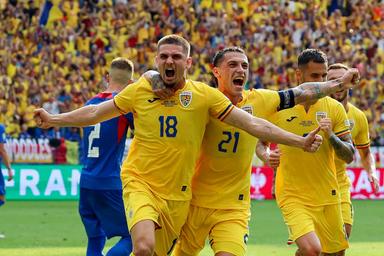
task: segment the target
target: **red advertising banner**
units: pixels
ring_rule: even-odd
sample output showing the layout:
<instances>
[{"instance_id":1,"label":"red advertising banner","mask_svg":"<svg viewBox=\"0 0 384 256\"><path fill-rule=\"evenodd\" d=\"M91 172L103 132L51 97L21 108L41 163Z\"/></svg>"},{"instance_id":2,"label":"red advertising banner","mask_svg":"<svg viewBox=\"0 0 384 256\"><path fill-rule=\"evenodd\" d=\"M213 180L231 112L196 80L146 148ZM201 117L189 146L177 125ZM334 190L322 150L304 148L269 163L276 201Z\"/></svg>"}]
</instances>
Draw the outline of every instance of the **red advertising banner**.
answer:
<instances>
[{"instance_id":1,"label":"red advertising banner","mask_svg":"<svg viewBox=\"0 0 384 256\"><path fill-rule=\"evenodd\" d=\"M354 199L384 199L384 168L377 168L377 175L379 182L379 193L374 193L373 187L371 183L369 182L367 172L362 168L348 168L347 172L351 182L351 197ZM251 198L259 200L268 199L272 199L273 170L268 167L253 167L251 177Z\"/></svg>"}]
</instances>

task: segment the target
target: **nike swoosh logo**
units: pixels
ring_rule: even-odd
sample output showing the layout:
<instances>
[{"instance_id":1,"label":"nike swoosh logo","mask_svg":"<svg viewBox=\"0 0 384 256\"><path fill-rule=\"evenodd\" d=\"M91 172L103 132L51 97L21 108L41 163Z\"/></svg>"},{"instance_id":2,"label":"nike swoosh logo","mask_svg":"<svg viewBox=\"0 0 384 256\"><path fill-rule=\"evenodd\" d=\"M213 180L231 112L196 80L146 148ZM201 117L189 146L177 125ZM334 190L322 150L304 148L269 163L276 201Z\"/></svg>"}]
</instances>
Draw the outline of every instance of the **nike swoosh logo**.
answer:
<instances>
[{"instance_id":1,"label":"nike swoosh logo","mask_svg":"<svg viewBox=\"0 0 384 256\"><path fill-rule=\"evenodd\" d=\"M156 100L160 100L160 98L155 98L151 99L148 99L148 102L151 103L155 102Z\"/></svg>"},{"instance_id":2,"label":"nike swoosh logo","mask_svg":"<svg viewBox=\"0 0 384 256\"><path fill-rule=\"evenodd\" d=\"M297 116L293 116L288 119L285 120L288 122L290 122L296 118L297 118Z\"/></svg>"}]
</instances>

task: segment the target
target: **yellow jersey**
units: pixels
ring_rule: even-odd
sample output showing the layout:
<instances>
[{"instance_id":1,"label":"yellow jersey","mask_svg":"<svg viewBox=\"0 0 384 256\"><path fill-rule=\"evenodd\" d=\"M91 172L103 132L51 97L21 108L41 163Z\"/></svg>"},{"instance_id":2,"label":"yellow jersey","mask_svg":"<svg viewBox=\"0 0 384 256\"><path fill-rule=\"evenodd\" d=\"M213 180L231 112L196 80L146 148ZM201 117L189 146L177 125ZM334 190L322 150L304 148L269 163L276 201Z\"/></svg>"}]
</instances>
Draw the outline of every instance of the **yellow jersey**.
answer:
<instances>
[{"instance_id":1,"label":"yellow jersey","mask_svg":"<svg viewBox=\"0 0 384 256\"><path fill-rule=\"evenodd\" d=\"M250 200L250 180L252 160L255 150L257 139L241 129L236 128L222 122L212 117L207 126L202 145L199 159L196 166L196 172L193 178L192 185L193 197L191 203L201 207L217 209L248 209ZM276 112L280 103L280 98L277 91L266 90L258 89L260 90L243 91L243 100L236 105L240 108L255 116L262 118L267 118Z\"/></svg>"},{"instance_id":2,"label":"yellow jersey","mask_svg":"<svg viewBox=\"0 0 384 256\"><path fill-rule=\"evenodd\" d=\"M305 152L301 149L283 145L279 145L281 153L280 164L277 171L276 182L276 195L277 203L281 206L287 203L294 202L298 202L307 205L322 205L339 203L339 196L334 157L334 149L330 144L328 139L325 139L323 132L318 133L323 136L323 142L318 151L314 153ZM342 104L329 97L326 97L319 100L309 108L307 113L303 105L297 105L293 108L281 111L276 114L274 118L276 125L286 130L299 135L304 136L318 127L317 117L324 117L325 115L331 119L333 132L338 136L344 135L350 132L348 119Z\"/></svg>"},{"instance_id":3,"label":"yellow jersey","mask_svg":"<svg viewBox=\"0 0 384 256\"><path fill-rule=\"evenodd\" d=\"M223 120L233 108L231 102L219 91L201 82L187 80L183 88L175 92L173 97L165 100L161 100L153 94L150 83L142 76L138 81L128 86L113 98L116 106L122 113L133 112L135 127L135 135L130 147L128 155L123 164L121 174L123 186L132 181L139 181L147 185L149 189L164 199L173 200L190 200L192 196L191 189L191 181L206 125L210 117L214 117Z\"/></svg>"},{"instance_id":4,"label":"yellow jersey","mask_svg":"<svg viewBox=\"0 0 384 256\"><path fill-rule=\"evenodd\" d=\"M352 138L354 144L357 149L369 148L370 144L368 121L364 113L356 107L350 103L348 103L348 109L347 116L350 123L350 127ZM346 168L347 164L342 160L336 157L335 162L337 173L337 179L340 189L349 189L350 185L350 181L348 177L346 172Z\"/></svg>"}]
</instances>

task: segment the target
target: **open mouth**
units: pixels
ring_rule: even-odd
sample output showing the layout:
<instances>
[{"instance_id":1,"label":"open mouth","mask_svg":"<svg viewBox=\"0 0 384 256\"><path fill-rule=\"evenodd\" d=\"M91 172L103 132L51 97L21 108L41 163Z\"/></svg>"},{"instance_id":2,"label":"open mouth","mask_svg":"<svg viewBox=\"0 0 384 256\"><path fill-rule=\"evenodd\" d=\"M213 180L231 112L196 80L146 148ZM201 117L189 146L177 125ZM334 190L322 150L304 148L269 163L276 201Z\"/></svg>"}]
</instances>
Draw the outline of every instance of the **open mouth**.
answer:
<instances>
[{"instance_id":1,"label":"open mouth","mask_svg":"<svg viewBox=\"0 0 384 256\"><path fill-rule=\"evenodd\" d=\"M233 84L237 86L243 86L244 82L244 79L242 78L237 78L233 79Z\"/></svg>"},{"instance_id":2,"label":"open mouth","mask_svg":"<svg viewBox=\"0 0 384 256\"><path fill-rule=\"evenodd\" d=\"M174 77L175 73L175 70L171 68L167 68L166 70L165 68L165 73L166 77L170 78Z\"/></svg>"}]
</instances>

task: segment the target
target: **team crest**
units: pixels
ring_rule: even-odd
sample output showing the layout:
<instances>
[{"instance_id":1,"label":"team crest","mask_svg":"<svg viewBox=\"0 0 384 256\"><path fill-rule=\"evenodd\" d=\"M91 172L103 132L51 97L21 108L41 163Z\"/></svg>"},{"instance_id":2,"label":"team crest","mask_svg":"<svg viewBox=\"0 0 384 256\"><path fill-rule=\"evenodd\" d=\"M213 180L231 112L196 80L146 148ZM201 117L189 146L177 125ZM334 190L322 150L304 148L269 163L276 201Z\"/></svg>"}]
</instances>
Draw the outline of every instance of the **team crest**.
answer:
<instances>
[{"instance_id":1,"label":"team crest","mask_svg":"<svg viewBox=\"0 0 384 256\"><path fill-rule=\"evenodd\" d=\"M355 124L354 120L350 119L351 120L348 120L349 124L349 128L352 132L352 128L353 129Z\"/></svg>"},{"instance_id":2,"label":"team crest","mask_svg":"<svg viewBox=\"0 0 384 256\"><path fill-rule=\"evenodd\" d=\"M247 112L252 115L253 115L253 107L249 105L245 106L243 106L242 109L243 110Z\"/></svg>"},{"instance_id":3,"label":"team crest","mask_svg":"<svg viewBox=\"0 0 384 256\"><path fill-rule=\"evenodd\" d=\"M190 104L192 100L192 92L190 91L185 91L181 93L180 92L179 98L180 102L183 107L188 107Z\"/></svg>"}]
</instances>

